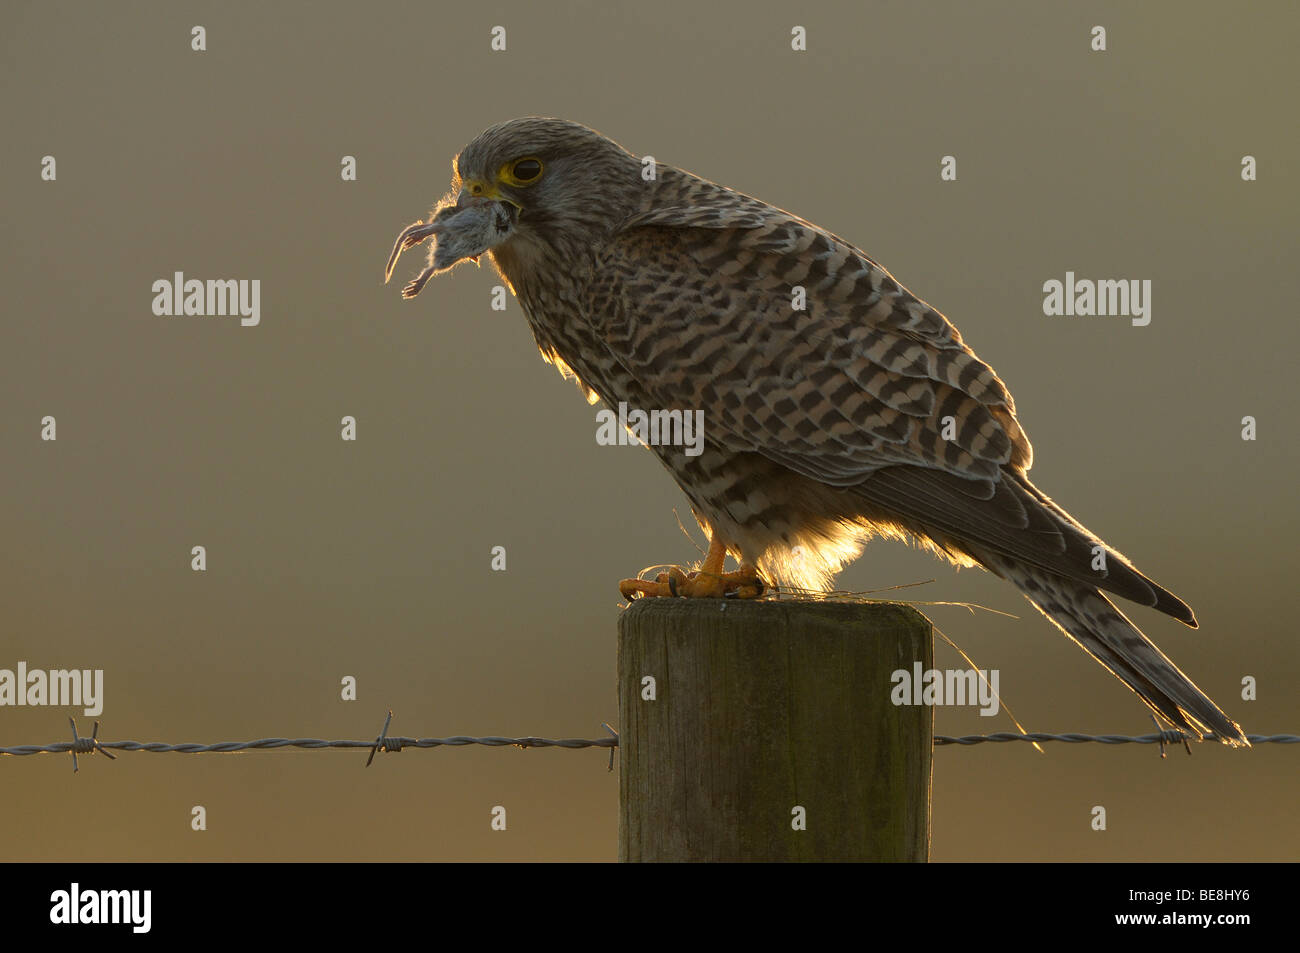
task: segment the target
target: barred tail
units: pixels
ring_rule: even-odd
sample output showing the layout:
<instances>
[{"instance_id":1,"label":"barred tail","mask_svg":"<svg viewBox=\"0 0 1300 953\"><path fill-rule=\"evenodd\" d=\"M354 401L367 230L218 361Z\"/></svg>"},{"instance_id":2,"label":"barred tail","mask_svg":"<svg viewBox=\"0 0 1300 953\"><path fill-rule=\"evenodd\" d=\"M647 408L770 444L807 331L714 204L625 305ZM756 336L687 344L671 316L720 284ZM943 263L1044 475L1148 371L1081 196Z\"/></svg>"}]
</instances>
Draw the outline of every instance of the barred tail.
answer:
<instances>
[{"instance_id":1,"label":"barred tail","mask_svg":"<svg viewBox=\"0 0 1300 953\"><path fill-rule=\"evenodd\" d=\"M998 554L984 553L979 558L989 570L1017 585L1028 600L1083 649L1126 684L1162 719L1197 738L1212 732L1226 745L1250 747L1243 731L1096 588Z\"/></svg>"}]
</instances>

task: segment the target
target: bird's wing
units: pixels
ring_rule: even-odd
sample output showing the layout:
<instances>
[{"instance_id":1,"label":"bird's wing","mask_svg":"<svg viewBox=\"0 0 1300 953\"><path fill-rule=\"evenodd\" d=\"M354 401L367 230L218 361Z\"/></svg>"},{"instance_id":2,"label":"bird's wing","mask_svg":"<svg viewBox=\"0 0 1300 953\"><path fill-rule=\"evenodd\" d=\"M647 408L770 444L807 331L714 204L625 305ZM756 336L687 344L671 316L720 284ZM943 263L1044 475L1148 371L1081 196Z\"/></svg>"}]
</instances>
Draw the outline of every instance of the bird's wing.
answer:
<instances>
[{"instance_id":1,"label":"bird's wing","mask_svg":"<svg viewBox=\"0 0 1300 953\"><path fill-rule=\"evenodd\" d=\"M754 451L810 479L851 489L871 506L943 544L970 543L1102 588L1195 624L1189 607L1139 573L1116 551L1106 548L1106 568L1095 567L1097 539L1028 481L1031 447L1016 419L1013 401L995 372L975 356L949 322L852 245L790 214L717 187L722 196L710 202L640 213L613 235L599 257L584 311L611 353L659 409L703 409L706 439L730 451Z\"/></svg>"},{"instance_id":2,"label":"bird's wing","mask_svg":"<svg viewBox=\"0 0 1300 953\"><path fill-rule=\"evenodd\" d=\"M666 407L704 407L712 438L731 449L758 451L805 475L833 485L854 485L880 468L896 464L924 465L967 479L998 481L1003 464L1027 470L1032 454L1004 384L968 348L942 315L906 291L885 271L852 246L795 217L750 200L730 214L718 208L670 208L637 215L606 245L591 286L587 311L612 353Z\"/></svg>"}]
</instances>

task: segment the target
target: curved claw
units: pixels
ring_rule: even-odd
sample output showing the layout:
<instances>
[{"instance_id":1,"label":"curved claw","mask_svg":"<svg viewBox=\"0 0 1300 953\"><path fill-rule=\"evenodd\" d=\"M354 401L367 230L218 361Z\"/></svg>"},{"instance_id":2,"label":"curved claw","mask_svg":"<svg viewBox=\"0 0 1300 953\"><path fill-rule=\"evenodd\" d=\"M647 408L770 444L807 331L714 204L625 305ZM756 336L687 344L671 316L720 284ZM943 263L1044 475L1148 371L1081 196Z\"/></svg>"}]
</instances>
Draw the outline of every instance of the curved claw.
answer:
<instances>
[{"instance_id":1,"label":"curved claw","mask_svg":"<svg viewBox=\"0 0 1300 953\"><path fill-rule=\"evenodd\" d=\"M659 572L653 582L639 578L622 580L619 585L621 595L630 601L639 598L658 597L714 598L759 599L765 593L767 586L753 566L744 565L739 570L720 574L704 571L685 572L681 567L670 567L668 572Z\"/></svg>"}]
</instances>

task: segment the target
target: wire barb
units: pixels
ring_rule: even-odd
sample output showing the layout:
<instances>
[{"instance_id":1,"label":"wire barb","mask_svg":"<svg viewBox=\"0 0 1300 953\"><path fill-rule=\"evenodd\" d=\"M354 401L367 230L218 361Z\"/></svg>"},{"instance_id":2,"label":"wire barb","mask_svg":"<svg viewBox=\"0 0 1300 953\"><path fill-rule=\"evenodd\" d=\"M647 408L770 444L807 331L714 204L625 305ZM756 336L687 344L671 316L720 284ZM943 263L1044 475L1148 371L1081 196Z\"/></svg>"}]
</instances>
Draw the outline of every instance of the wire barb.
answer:
<instances>
[{"instance_id":1,"label":"wire barb","mask_svg":"<svg viewBox=\"0 0 1300 953\"><path fill-rule=\"evenodd\" d=\"M618 744L619 734L611 725L602 722L602 726L613 736L614 744L610 746L610 750L608 771L612 773L614 766L614 760L615 750Z\"/></svg>"},{"instance_id":2,"label":"wire barb","mask_svg":"<svg viewBox=\"0 0 1300 953\"><path fill-rule=\"evenodd\" d=\"M92 737L84 738L78 735L76 724L74 718L68 717L73 736L73 741L68 749L71 753L74 766L74 773L79 773L79 766L77 757L78 753L91 754L98 750L111 760L116 760L115 756L101 745L97 740L97 736L100 724L97 719L93 724Z\"/></svg>"},{"instance_id":3,"label":"wire barb","mask_svg":"<svg viewBox=\"0 0 1300 953\"><path fill-rule=\"evenodd\" d=\"M390 739L387 738L387 731L391 723L393 712L389 710L384 724L379 735L371 747L369 756L367 761L365 767L369 767L373 761L376 751L381 750L388 751L393 749L389 747ZM395 750L401 751L400 740Z\"/></svg>"}]
</instances>

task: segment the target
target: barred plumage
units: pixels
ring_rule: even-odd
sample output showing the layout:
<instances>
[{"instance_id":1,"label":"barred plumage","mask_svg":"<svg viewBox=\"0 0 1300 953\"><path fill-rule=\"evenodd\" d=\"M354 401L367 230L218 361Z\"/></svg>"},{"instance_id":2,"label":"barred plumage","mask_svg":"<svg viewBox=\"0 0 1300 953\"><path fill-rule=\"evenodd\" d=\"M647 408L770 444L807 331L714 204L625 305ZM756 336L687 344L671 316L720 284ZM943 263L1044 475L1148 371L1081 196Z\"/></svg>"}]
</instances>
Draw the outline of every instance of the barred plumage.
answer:
<instances>
[{"instance_id":1,"label":"barred plumage","mask_svg":"<svg viewBox=\"0 0 1300 953\"><path fill-rule=\"evenodd\" d=\"M912 538L960 565L980 565L1015 584L1048 618L1129 686L1160 718L1192 734L1212 731L1229 744L1247 745L1242 731L1102 595L1103 589L1196 625L1189 607L1095 537L1028 481L1032 451L1004 382L966 346L949 322L853 245L789 213L675 168L648 165L591 129L561 120L521 119L491 127L456 157L455 202L403 233L393 253L432 234L439 243L418 283L447 265L446 246L469 258L486 251L519 298L542 355L575 377L591 398L648 409L705 411L704 451L696 457L666 444L652 448L685 492L718 553L705 574L716 580L724 549L771 581L820 590L873 534ZM502 234L484 238L483 203L497 203ZM674 575L636 591L677 594L680 583ZM1095 546L1105 552L1104 568L1095 568ZM512 168L541 175L520 182Z\"/></svg>"}]
</instances>

